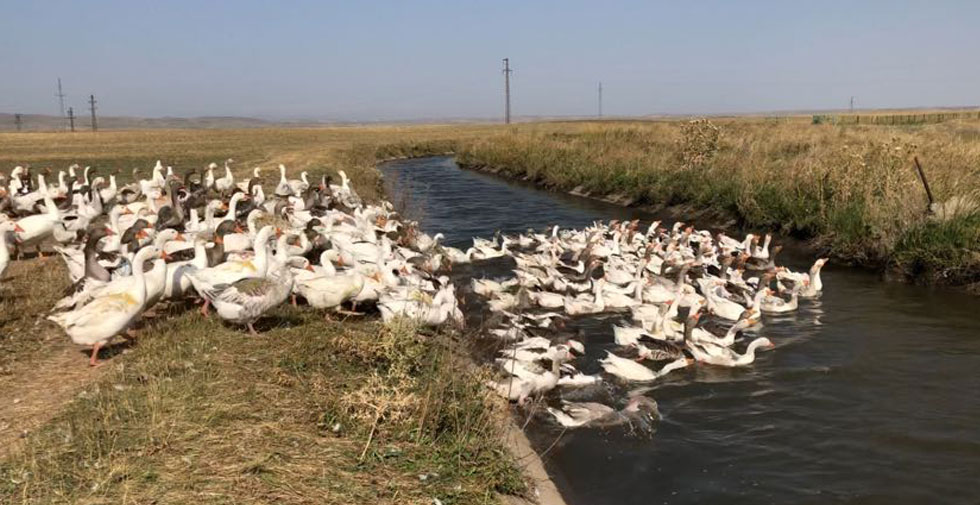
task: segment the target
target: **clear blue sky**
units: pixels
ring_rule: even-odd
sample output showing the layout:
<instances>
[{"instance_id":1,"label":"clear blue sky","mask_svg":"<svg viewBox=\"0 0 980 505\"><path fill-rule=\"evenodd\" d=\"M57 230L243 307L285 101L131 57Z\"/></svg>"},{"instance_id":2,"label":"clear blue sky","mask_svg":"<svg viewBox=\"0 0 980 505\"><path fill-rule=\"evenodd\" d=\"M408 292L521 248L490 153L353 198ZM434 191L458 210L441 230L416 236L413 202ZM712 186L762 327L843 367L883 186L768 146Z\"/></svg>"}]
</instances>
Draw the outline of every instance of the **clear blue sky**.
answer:
<instances>
[{"instance_id":1,"label":"clear blue sky","mask_svg":"<svg viewBox=\"0 0 980 505\"><path fill-rule=\"evenodd\" d=\"M980 1L867 1L863 2L729 1L702 2L488 1L293 2L289 1L121 1L75 2L0 0L0 112L56 113L55 80L61 75L72 106L84 110L84 97L95 91L105 115L179 116L218 115L359 120L499 116L502 112L501 57L512 58L514 114L523 115L582 115L596 112L596 81L604 82L606 114L702 113L845 107L852 94L860 108L980 104Z\"/></svg>"}]
</instances>

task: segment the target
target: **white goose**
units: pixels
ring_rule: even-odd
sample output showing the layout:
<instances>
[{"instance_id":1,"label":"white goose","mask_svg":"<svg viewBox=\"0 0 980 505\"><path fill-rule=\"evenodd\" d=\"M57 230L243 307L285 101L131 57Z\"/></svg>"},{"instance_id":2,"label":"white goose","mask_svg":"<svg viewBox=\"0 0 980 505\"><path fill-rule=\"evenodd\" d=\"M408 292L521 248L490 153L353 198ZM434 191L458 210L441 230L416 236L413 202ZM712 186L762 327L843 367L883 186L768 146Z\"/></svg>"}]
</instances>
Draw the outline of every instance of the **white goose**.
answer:
<instances>
[{"instance_id":1,"label":"white goose","mask_svg":"<svg viewBox=\"0 0 980 505\"><path fill-rule=\"evenodd\" d=\"M797 285L792 289L790 299L786 300L777 295L772 289L764 288L766 295L762 300L759 308L763 313L772 314L777 314L791 312L798 309L800 292L807 287L809 283L809 279L805 279L802 283Z\"/></svg>"},{"instance_id":2,"label":"white goose","mask_svg":"<svg viewBox=\"0 0 980 505\"><path fill-rule=\"evenodd\" d=\"M706 306L709 311L717 316L730 321L737 321L745 310L745 307L727 298L720 293L724 288L725 281L718 279L705 279L700 283L706 302Z\"/></svg>"},{"instance_id":3,"label":"white goose","mask_svg":"<svg viewBox=\"0 0 980 505\"><path fill-rule=\"evenodd\" d=\"M287 182L293 195L299 197L305 191L309 188L310 184L308 180L308 176L307 171L302 171L299 179L295 179L289 180Z\"/></svg>"},{"instance_id":4,"label":"white goose","mask_svg":"<svg viewBox=\"0 0 980 505\"><path fill-rule=\"evenodd\" d=\"M275 189L275 195L284 198L293 195L292 189L286 176L286 168L284 164L279 164L280 179Z\"/></svg>"},{"instance_id":5,"label":"white goose","mask_svg":"<svg viewBox=\"0 0 980 505\"><path fill-rule=\"evenodd\" d=\"M526 399L531 396L549 391L557 386L560 376L559 365L558 361L553 361L551 369L539 374L521 372L523 376L513 376L499 381L490 381L486 384L493 389L501 396L511 401L517 401L519 405L523 405Z\"/></svg>"},{"instance_id":6,"label":"white goose","mask_svg":"<svg viewBox=\"0 0 980 505\"><path fill-rule=\"evenodd\" d=\"M118 191L116 177L113 173L109 178L109 182L108 186L103 188L99 189L99 194L103 202L110 202L117 195Z\"/></svg>"},{"instance_id":7,"label":"white goose","mask_svg":"<svg viewBox=\"0 0 980 505\"><path fill-rule=\"evenodd\" d=\"M604 278L594 282L593 293L593 299L589 300L587 296L583 295L583 298L578 298L566 297L564 301L564 308L566 313L571 316L593 314L599 313L605 311L605 304L603 299L602 288L605 282Z\"/></svg>"},{"instance_id":8,"label":"white goose","mask_svg":"<svg viewBox=\"0 0 980 505\"><path fill-rule=\"evenodd\" d=\"M230 190L234 187L234 177L228 164L233 160L227 160L224 165L225 169L225 175L222 177L214 180L214 188L220 193L224 193Z\"/></svg>"},{"instance_id":9,"label":"white goose","mask_svg":"<svg viewBox=\"0 0 980 505\"><path fill-rule=\"evenodd\" d=\"M350 270L343 273L337 273L326 252L321 257L321 264L318 272L311 276L304 275L297 279L295 285L296 292L304 298L313 307L323 309L336 309L344 302L350 300L358 295L365 285L365 279L360 273L354 270Z\"/></svg>"},{"instance_id":10,"label":"white goose","mask_svg":"<svg viewBox=\"0 0 980 505\"><path fill-rule=\"evenodd\" d=\"M18 224L12 221L5 221L0 224L0 278L1 280L9 264L10 257L7 240L7 234L10 232L17 232L21 230Z\"/></svg>"},{"instance_id":11,"label":"white goose","mask_svg":"<svg viewBox=\"0 0 980 505\"><path fill-rule=\"evenodd\" d=\"M223 237L224 245L225 252L237 252L246 250L250 248L258 231L257 220L266 214L262 209L255 209L250 211L246 219L247 230L241 232L229 233Z\"/></svg>"},{"instance_id":12,"label":"white goose","mask_svg":"<svg viewBox=\"0 0 980 505\"><path fill-rule=\"evenodd\" d=\"M653 370L633 360L617 356L611 352L607 351L607 357L601 360L600 363L605 371L628 382L650 382L664 376L672 371L689 366L693 360L686 358L680 358L667 364L658 371Z\"/></svg>"},{"instance_id":13,"label":"white goose","mask_svg":"<svg viewBox=\"0 0 980 505\"><path fill-rule=\"evenodd\" d=\"M689 342L688 348L697 361L706 364L728 367L736 367L745 366L754 362L756 350L760 348L770 348L775 347L767 337L759 337L751 342L748 346L745 353L740 354L726 347L716 347L710 350L705 347L713 345L712 344L694 343Z\"/></svg>"},{"instance_id":14,"label":"white goose","mask_svg":"<svg viewBox=\"0 0 980 505\"><path fill-rule=\"evenodd\" d=\"M251 184L252 180L258 180L261 176L260 171L260 167L254 166L252 174L252 178L248 178L236 183L236 186L243 191L248 192ZM261 185L256 185L257 188L261 188Z\"/></svg>"},{"instance_id":15,"label":"white goose","mask_svg":"<svg viewBox=\"0 0 980 505\"><path fill-rule=\"evenodd\" d=\"M193 259L185 261L175 262L167 264L167 271L163 294L163 299L176 299L181 297L190 290L193 286L188 274L193 271L207 268L208 265L206 247L206 242L202 240L197 240L194 244L195 253Z\"/></svg>"},{"instance_id":16,"label":"white goose","mask_svg":"<svg viewBox=\"0 0 980 505\"><path fill-rule=\"evenodd\" d=\"M142 264L160 251L151 246L139 250L134 261L140 266L134 269L133 282L129 282L125 290L105 292L93 298L84 305L72 311L52 315L47 318L61 326L76 344L93 346L89 362L90 366L97 366L97 351L111 339L125 330L136 318L145 306L147 292Z\"/></svg>"},{"instance_id":17,"label":"white goose","mask_svg":"<svg viewBox=\"0 0 980 505\"><path fill-rule=\"evenodd\" d=\"M61 214L58 208L54 203L50 196L46 195L46 187L44 184L43 176L39 176L40 191L44 192L45 212L25 217L16 221L17 225L22 231L16 232L18 241L22 247L34 246L40 256L40 246L41 242L53 235L55 226L61 222Z\"/></svg>"}]
</instances>

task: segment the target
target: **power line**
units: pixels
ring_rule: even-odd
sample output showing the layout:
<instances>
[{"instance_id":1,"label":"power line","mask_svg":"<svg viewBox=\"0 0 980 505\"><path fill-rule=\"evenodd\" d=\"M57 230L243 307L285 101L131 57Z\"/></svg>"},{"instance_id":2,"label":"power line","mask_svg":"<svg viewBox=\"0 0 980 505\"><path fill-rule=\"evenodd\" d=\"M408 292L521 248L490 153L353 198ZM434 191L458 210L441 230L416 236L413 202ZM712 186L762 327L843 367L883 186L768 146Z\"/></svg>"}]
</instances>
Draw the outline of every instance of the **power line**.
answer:
<instances>
[{"instance_id":1,"label":"power line","mask_svg":"<svg viewBox=\"0 0 980 505\"><path fill-rule=\"evenodd\" d=\"M91 94L89 102L90 106L91 118L91 126L93 132L98 130L96 114L96 101L93 94Z\"/></svg>"},{"instance_id":2,"label":"power line","mask_svg":"<svg viewBox=\"0 0 980 505\"><path fill-rule=\"evenodd\" d=\"M505 124L510 124L511 120L510 86L509 81L510 75L512 71L509 66L509 58L503 58L504 67L503 71L505 78Z\"/></svg>"}]
</instances>

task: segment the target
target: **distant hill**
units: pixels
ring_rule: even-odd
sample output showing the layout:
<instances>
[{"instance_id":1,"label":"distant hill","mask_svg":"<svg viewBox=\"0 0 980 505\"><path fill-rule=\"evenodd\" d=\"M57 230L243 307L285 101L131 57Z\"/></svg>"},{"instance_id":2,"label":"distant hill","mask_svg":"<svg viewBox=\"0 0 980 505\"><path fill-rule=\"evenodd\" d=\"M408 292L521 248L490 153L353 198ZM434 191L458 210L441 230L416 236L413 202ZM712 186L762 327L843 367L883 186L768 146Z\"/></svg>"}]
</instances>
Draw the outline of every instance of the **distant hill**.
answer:
<instances>
[{"instance_id":1,"label":"distant hill","mask_svg":"<svg viewBox=\"0 0 980 505\"><path fill-rule=\"evenodd\" d=\"M377 120L365 121L305 119L271 120L246 117L224 116L204 116L187 118L173 117L146 118L123 116L99 116L98 121L99 128L107 130L136 129L210 129L255 128L370 125L499 123L501 118L434 117L405 120ZM863 109L851 111L844 109L806 110L786 110L705 114L642 114L631 116L606 115L601 119L607 121L642 121L675 120L694 117L729 118L748 117L794 117L833 114L913 114L971 111L977 110L978 106L961 106L957 107L939 107ZM22 131L55 131L65 129L67 121L52 115L22 114ZM587 115L514 115L513 122L593 121L599 118ZM15 114L0 112L0 132L16 130ZM77 131L87 131L91 128L89 115L76 116L75 125Z\"/></svg>"},{"instance_id":2,"label":"distant hill","mask_svg":"<svg viewBox=\"0 0 980 505\"><path fill-rule=\"evenodd\" d=\"M168 117L152 118L146 118L119 116L100 116L97 121L100 129L198 128L243 128L270 127L288 125L296 125L317 124L312 122L279 122L253 118L239 117L208 116L187 118ZM22 114L22 131L47 131L60 130L66 127L67 121L52 115ZM0 131L16 131L15 115L11 113L0 113ZM89 115L84 115L75 118L75 127L77 131L85 131L91 128Z\"/></svg>"}]
</instances>

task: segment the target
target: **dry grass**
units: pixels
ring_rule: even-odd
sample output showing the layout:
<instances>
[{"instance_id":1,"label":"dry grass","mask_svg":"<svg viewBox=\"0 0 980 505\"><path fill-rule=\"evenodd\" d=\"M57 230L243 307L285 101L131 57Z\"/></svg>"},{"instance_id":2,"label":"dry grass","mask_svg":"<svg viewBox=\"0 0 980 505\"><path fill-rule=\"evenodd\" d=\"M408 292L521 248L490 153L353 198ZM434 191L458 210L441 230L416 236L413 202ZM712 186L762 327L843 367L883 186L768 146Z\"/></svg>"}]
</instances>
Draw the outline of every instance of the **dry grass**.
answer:
<instances>
[{"instance_id":1,"label":"dry grass","mask_svg":"<svg viewBox=\"0 0 980 505\"><path fill-rule=\"evenodd\" d=\"M494 419L477 380L447 359L456 344L446 335L423 335L413 327L387 328L371 321L325 322L312 311L285 307L276 312L261 337L252 337L185 311L162 315L141 334L140 341L124 359L113 360L111 370L26 443L26 448L0 464L0 494L22 503L145 503L152 498L163 504L203 500L209 503L428 503L435 496L448 503L493 503L496 491L518 492L521 480L499 450ZM418 475L439 474L422 482Z\"/></svg>"},{"instance_id":2,"label":"dry grass","mask_svg":"<svg viewBox=\"0 0 980 505\"><path fill-rule=\"evenodd\" d=\"M11 262L0 285L0 376L7 374L15 362L23 361L43 350L47 343L60 336L54 328L39 324L41 315L53 306L69 283L67 269L61 259L57 257L45 258Z\"/></svg>"},{"instance_id":3,"label":"dry grass","mask_svg":"<svg viewBox=\"0 0 980 505\"><path fill-rule=\"evenodd\" d=\"M936 200L947 201L956 197L980 202L980 121L957 121L927 126L851 126L813 125L801 119L767 120L736 120L669 122L555 123L520 125L507 132L464 144L458 157L465 165L487 167L511 176L526 177L555 189L574 189L596 195L615 195L639 204L662 206L683 204L726 212L751 228L771 229L816 241L817 245L842 259L874 266L888 265L920 279L961 284L980 281L980 212L976 206L967 206L950 219L939 222L926 215L927 199L912 162L913 155L922 159Z\"/></svg>"},{"instance_id":4,"label":"dry grass","mask_svg":"<svg viewBox=\"0 0 980 505\"><path fill-rule=\"evenodd\" d=\"M100 374L80 379L59 368L43 369L53 353L65 351L64 336L46 323L34 327L39 315L52 305L67 280L59 259L12 263L3 289L2 364L12 371L36 368L38 387L54 387L71 401L49 405L48 421L20 441L18 449L0 461L0 503L433 503L496 503L498 493L519 493L524 488L520 475L502 449L497 423L501 421L471 368L459 362L463 344L448 334L422 332L411 326L385 327L374 321L328 322L312 311L283 306L264 321L263 335L254 339L217 321L205 321L188 307L159 308L140 333L140 341L124 355L115 354ZM344 169L365 198L376 198L380 189L376 160L399 156L437 154L453 149L457 140L481 135L489 128L428 126L407 128L340 128L277 130L150 131L0 135L0 165L7 171L16 163L58 169L75 162L125 174L134 166L149 168L158 157L181 172L232 156L240 173L285 162L294 178L301 169L315 173ZM70 365L85 369L85 357L79 353ZM14 394L7 383L0 383L0 395ZM71 375L73 383L56 383Z\"/></svg>"}]
</instances>

